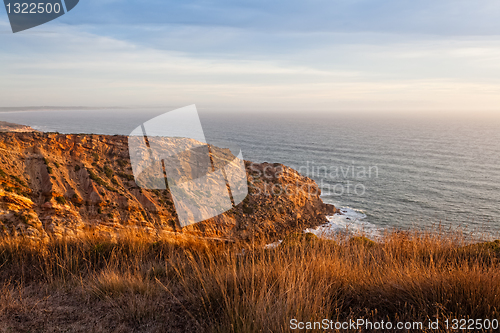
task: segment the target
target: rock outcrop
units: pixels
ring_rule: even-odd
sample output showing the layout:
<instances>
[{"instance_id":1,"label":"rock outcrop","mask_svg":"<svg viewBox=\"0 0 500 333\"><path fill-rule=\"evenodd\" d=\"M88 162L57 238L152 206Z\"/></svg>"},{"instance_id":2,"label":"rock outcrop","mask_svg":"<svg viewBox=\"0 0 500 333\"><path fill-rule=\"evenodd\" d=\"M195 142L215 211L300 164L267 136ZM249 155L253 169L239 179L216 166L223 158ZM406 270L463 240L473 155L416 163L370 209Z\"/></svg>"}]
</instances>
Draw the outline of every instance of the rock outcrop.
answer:
<instances>
[{"instance_id":1,"label":"rock outcrop","mask_svg":"<svg viewBox=\"0 0 500 333\"><path fill-rule=\"evenodd\" d=\"M126 136L88 135L67 135L35 132L31 133L0 133L0 232L12 235L25 235L30 237L71 236L89 230L112 233L118 229L139 228L152 232L179 232L235 239L246 239L265 235L278 237L293 230L300 230L325 223L327 216L337 212L335 207L322 203L317 184L312 180L302 176L294 170L279 164L245 162L250 193L243 202L225 213L214 218L183 228L179 226L170 190L146 190L137 186L132 173ZM224 150L219 150L219 154L224 154Z\"/></svg>"}]
</instances>

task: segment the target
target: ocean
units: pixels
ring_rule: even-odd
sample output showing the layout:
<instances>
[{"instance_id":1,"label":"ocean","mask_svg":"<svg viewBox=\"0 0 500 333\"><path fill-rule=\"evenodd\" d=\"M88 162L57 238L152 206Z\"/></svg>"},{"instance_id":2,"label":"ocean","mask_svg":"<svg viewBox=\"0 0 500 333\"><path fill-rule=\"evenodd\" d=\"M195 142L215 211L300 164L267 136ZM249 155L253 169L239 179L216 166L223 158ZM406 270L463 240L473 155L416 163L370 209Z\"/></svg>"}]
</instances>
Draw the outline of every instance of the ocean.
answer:
<instances>
[{"instance_id":1,"label":"ocean","mask_svg":"<svg viewBox=\"0 0 500 333\"><path fill-rule=\"evenodd\" d=\"M467 231L494 234L500 234L500 119L402 117L369 115L329 114L243 113L221 114L200 112L200 117L208 142L230 142L240 146L245 159L257 162L277 162L285 164L314 179L322 189L322 197L325 202L334 204L346 213L342 216L330 217L330 225L313 231L317 233L343 229L363 230L377 234L388 227L429 229L439 226L463 229ZM0 113L0 120L28 125L43 131L66 133L90 133L127 135L140 124L168 110L150 109L134 110L128 109L34 111Z\"/></svg>"}]
</instances>

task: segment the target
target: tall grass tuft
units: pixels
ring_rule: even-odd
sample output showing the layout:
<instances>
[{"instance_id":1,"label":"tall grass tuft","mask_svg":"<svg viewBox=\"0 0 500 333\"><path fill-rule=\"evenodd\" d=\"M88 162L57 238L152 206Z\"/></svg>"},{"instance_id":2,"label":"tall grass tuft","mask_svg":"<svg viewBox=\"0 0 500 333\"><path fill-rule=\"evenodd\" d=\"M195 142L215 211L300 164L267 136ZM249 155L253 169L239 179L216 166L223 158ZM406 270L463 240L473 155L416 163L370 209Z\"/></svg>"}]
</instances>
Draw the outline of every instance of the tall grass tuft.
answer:
<instances>
[{"instance_id":1,"label":"tall grass tuft","mask_svg":"<svg viewBox=\"0 0 500 333\"><path fill-rule=\"evenodd\" d=\"M438 232L392 231L375 241L362 236L340 236L335 241L318 239L311 236L293 235L279 246L272 248L265 247L266 240L250 243L230 243L178 234L151 235L134 231L106 237L89 233L78 238L50 239L43 242L20 238L5 238L0 241L0 329L13 326L14 330L53 331L65 329L69 331L180 332L189 331L212 332L289 332L291 319L303 322L315 322L327 318L334 321L362 318L373 321L421 321L455 319L500 319L500 242L472 244L462 234ZM24 317L20 321L11 316L14 312ZM72 316L62 315L70 307ZM447 332L442 328L431 332Z\"/></svg>"}]
</instances>

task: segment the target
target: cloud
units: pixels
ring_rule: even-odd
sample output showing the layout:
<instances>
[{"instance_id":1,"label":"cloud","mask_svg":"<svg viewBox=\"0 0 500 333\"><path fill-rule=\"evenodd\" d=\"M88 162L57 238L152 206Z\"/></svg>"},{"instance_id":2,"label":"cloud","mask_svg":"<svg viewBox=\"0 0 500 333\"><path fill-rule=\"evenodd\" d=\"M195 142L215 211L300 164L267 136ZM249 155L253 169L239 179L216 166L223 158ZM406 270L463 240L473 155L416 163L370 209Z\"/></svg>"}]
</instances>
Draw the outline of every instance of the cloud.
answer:
<instances>
[{"instance_id":1,"label":"cloud","mask_svg":"<svg viewBox=\"0 0 500 333\"><path fill-rule=\"evenodd\" d=\"M78 9L47 25L18 34L0 34L0 76L0 98L2 106L43 105L121 105L186 105L194 103L211 109L350 110L478 110L496 110L498 103L497 92L500 87L500 43L494 35L496 27L491 21L500 5L490 1L473 6L464 1L422 2L391 1L289 1L286 6L284 1L192 1L182 2L160 1L118 1L88 0L79 4ZM5 17L0 17L0 30L9 28Z\"/></svg>"},{"instance_id":2,"label":"cloud","mask_svg":"<svg viewBox=\"0 0 500 333\"><path fill-rule=\"evenodd\" d=\"M443 0L439 1L427 0L418 1L402 0L310 0L306 1L300 0L224 0L214 1L202 0L192 1L153 0L117 1L87 0L79 4L78 11L62 17L62 21L68 24L91 25L151 27L177 25L206 27L210 26L240 28L271 33L282 32L334 32L423 33L439 35L492 35L500 33L500 28L497 23L500 9L500 2L493 0L474 2L463 0Z\"/></svg>"}]
</instances>

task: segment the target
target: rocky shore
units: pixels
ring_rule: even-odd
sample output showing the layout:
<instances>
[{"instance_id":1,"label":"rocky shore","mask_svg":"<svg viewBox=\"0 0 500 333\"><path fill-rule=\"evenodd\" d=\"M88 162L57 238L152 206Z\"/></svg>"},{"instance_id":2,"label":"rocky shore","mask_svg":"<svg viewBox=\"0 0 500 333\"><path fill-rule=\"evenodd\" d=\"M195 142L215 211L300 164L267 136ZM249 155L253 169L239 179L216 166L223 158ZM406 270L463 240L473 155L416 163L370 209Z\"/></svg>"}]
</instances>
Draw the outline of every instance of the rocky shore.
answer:
<instances>
[{"instance_id":1,"label":"rocky shore","mask_svg":"<svg viewBox=\"0 0 500 333\"><path fill-rule=\"evenodd\" d=\"M181 228L178 222L172 198L168 190L147 190L137 187L132 173L126 136L89 135L69 135L35 132L0 132L0 231L7 235L22 235L38 238L44 238L50 235L59 236L76 236L80 233L89 231L111 233L118 230L139 228L151 233L179 232L228 239L246 239L263 236L277 238L287 233L327 223L326 216L336 214L335 206L324 204L320 198L321 193L314 181L283 165L279 164L245 162L249 191L247 198L237 206L223 214L200 223ZM211 153L215 159L218 153L224 154L224 150L215 150Z\"/></svg>"}]
</instances>

